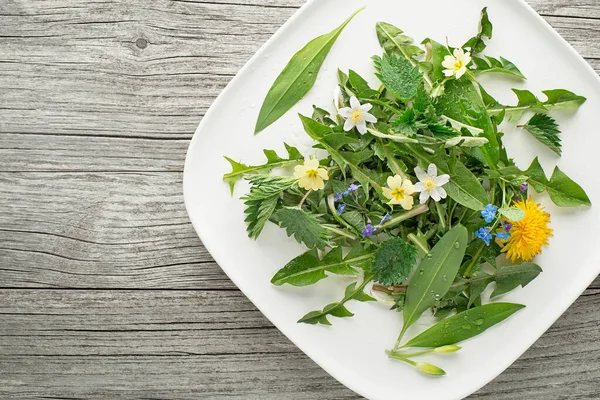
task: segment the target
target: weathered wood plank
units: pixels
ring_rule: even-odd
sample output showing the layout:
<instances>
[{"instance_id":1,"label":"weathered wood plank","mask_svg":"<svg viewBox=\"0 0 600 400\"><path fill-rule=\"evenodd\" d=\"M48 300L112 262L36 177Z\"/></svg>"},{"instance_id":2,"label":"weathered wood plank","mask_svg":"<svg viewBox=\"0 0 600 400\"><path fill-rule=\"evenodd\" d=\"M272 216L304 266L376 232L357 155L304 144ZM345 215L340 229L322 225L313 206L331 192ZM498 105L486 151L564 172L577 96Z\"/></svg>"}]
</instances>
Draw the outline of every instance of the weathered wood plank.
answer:
<instances>
[{"instance_id":1,"label":"weathered wood plank","mask_svg":"<svg viewBox=\"0 0 600 400\"><path fill-rule=\"evenodd\" d=\"M269 398L300 399L325 398L353 399L358 397L329 377L297 349L262 316L243 295L235 291L166 291L0 290L0 319L0 394L4 397L34 397L39 396L76 397L105 396L136 397ZM561 398L595 398L600 377L600 341L600 314L596 312L600 290L590 290L512 367L472 398L514 399Z\"/></svg>"}]
</instances>

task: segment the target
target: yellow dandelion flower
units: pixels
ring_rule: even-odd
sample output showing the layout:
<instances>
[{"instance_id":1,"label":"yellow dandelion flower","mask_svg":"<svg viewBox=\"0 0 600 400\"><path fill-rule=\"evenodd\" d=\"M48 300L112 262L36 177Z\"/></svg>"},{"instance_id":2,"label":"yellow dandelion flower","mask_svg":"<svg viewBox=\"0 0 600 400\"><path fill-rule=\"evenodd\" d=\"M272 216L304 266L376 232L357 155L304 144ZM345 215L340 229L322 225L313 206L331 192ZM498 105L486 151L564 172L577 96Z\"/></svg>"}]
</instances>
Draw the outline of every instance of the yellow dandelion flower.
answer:
<instances>
[{"instance_id":1,"label":"yellow dandelion flower","mask_svg":"<svg viewBox=\"0 0 600 400\"><path fill-rule=\"evenodd\" d=\"M525 211L525 217L519 221L506 221L513 226L510 230L510 237L506 240L499 241L505 245L502 251L506 253L507 258L515 262L517 258L527 262L531 260L542 251L542 247L549 244L548 239L553 236L553 230L548 226L550 222L550 214L545 211L543 206L533 201L533 197L528 197L530 199L515 201L513 206Z\"/></svg>"},{"instance_id":2,"label":"yellow dandelion flower","mask_svg":"<svg viewBox=\"0 0 600 400\"><path fill-rule=\"evenodd\" d=\"M304 189L317 191L323 189L325 185L324 181L329 179L328 173L326 169L320 168L319 161L313 158L307 158L303 165L299 165L295 167L294 175L298 180L298 185Z\"/></svg>"}]
</instances>

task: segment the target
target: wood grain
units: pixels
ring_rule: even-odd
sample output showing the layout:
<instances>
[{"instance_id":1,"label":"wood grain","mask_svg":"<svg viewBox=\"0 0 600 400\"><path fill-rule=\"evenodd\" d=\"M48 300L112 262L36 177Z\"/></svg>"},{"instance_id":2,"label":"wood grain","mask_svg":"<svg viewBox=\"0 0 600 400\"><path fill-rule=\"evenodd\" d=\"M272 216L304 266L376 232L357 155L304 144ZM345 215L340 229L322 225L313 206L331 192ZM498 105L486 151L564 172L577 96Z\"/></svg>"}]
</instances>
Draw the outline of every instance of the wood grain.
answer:
<instances>
[{"instance_id":1,"label":"wood grain","mask_svg":"<svg viewBox=\"0 0 600 400\"><path fill-rule=\"evenodd\" d=\"M124 398L359 399L309 360L261 315L224 275L200 243L185 213L181 190L183 164L188 143L198 123L216 96L259 47L303 4L305 0L50 0L43 1L7 0L0 2L0 398ZM600 310L600 279L596 280L567 313L513 366L471 398L492 399L600 399ZM531 0L527 1L600 72L600 0Z\"/></svg>"}]
</instances>

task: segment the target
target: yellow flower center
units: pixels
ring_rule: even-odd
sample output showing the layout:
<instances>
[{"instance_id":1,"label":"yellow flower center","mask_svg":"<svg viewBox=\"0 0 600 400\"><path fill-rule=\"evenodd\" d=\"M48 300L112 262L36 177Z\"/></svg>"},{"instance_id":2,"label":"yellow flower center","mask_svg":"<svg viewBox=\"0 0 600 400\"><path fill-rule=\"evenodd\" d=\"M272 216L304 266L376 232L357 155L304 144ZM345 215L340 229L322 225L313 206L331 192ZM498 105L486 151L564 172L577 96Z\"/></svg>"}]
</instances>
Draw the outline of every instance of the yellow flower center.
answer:
<instances>
[{"instance_id":1,"label":"yellow flower center","mask_svg":"<svg viewBox=\"0 0 600 400\"><path fill-rule=\"evenodd\" d=\"M311 170L307 170L306 173L307 177L311 179L316 179L318 176L318 171L315 169L309 169Z\"/></svg>"},{"instance_id":2,"label":"yellow flower center","mask_svg":"<svg viewBox=\"0 0 600 400\"><path fill-rule=\"evenodd\" d=\"M464 65L463 61L458 59L457 59L454 65L454 70L457 71L461 69Z\"/></svg>"},{"instance_id":3,"label":"yellow flower center","mask_svg":"<svg viewBox=\"0 0 600 400\"><path fill-rule=\"evenodd\" d=\"M358 109L357 109L353 111L351 117L352 123L356 124L364 119L364 116L362 110Z\"/></svg>"},{"instance_id":4,"label":"yellow flower center","mask_svg":"<svg viewBox=\"0 0 600 400\"><path fill-rule=\"evenodd\" d=\"M423 182L424 185L426 190L430 191L434 189L435 189L436 186L434 178L428 177Z\"/></svg>"},{"instance_id":5,"label":"yellow flower center","mask_svg":"<svg viewBox=\"0 0 600 400\"><path fill-rule=\"evenodd\" d=\"M405 198L405 190L400 188L394 188L391 194L396 201L397 201L401 200Z\"/></svg>"},{"instance_id":6,"label":"yellow flower center","mask_svg":"<svg viewBox=\"0 0 600 400\"><path fill-rule=\"evenodd\" d=\"M514 207L521 209L525 211L525 217L519 222L507 221L513 225L510 231L511 236L506 242L502 241L501 243L506 243L505 247L502 249L513 262L518 258L524 261L529 262L542 251L542 247L549 244L548 239L553 236L553 230L548 227L550 220L550 216L539 203L534 203L532 196L528 199L515 202Z\"/></svg>"}]
</instances>

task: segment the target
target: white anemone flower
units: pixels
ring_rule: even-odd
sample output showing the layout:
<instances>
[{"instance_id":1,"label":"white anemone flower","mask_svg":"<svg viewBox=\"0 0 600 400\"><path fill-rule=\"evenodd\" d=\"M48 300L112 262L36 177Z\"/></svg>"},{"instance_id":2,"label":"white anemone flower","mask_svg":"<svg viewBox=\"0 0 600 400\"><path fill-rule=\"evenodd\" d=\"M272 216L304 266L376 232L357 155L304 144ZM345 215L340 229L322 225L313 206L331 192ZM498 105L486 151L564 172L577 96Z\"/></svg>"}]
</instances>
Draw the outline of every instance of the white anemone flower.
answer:
<instances>
[{"instance_id":1,"label":"white anemone flower","mask_svg":"<svg viewBox=\"0 0 600 400\"><path fill-rule=\"evenodd\" d=\"M446 77L454 76L459 80L467 71L467 66L472 60L470 52L465 52L462 48L458 48L453 51L453 55L449 55L445 56L442 66L446 68L443 72Z\"/></svg>"},{"instance_id":2,"label":"white anemone flower","mask_svg":"<svg viewBox=\"0 0 600 400\"><path fill-rule=\"evenodd\" d=\"M447 184L450 179L449 175L445 174L438 176L437 166L433 163L429 165L427 172L419 167L415 167L415 173L419 181L414 186L416 191L420 193L420 203L425 204L430 197L437 202L447 197L447 194L445 190L442 186Z\"/></svg>"},{"instance_id":3,"label":"white anemone flower","mask_svg":"<svg viewBox=\"0 0 600 400\"><path fill-rule=\"evenodd\" d=\"M344 130L349 131L356 127L359 133L363 135L367 133L367 122L372 123L377 123L377 118L368 112L373 106L368 103L361 105L356 97L353 95L350 99L350 103L351 107L343 108L339 109L339 114L345 119Z\"/></svg>"}]
</instances>

